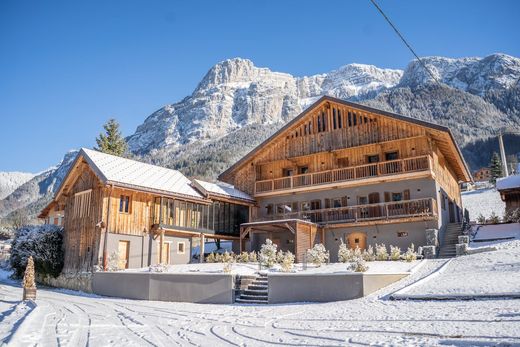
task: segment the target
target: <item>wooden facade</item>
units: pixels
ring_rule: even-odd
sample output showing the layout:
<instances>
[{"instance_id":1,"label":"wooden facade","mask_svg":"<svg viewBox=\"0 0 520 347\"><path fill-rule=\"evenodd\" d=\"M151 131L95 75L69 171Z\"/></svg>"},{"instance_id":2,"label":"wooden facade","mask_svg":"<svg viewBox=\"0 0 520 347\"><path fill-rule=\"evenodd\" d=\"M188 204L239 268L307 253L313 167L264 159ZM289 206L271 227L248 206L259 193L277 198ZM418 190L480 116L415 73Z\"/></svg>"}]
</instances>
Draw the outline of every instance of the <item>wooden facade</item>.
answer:
<instances>
[{"instance_id":1,"label":"wooden facade","mask_svg":"<svg viewBox=\"0 0 520 347\"><path fill-rule=\"evenodd\" d=\"M279 213L261 211L257 208L252 211L253 222L263 222L267 220L287 219L306 220L315 223L321 229L385 223L403 223L422 220L436 220L442 218L445 196L457 209L454 213L461 213L460 182L472 181L469 170L448 128L329 97L323 97L218 177L253 196L265 206L264 201L273 201L272 206L284 196L292 202L295 196L304 196L308 200L317 199L317 203L306 209L299 202L286 204ZM414 199L403 193L405 201L392 202L383 189L383 184L421 179L426 179L439 188L428 188L432 195ZM335 191L351 191L368 186L372 187L378 198L363 204L342 201L335 207L327 206L327 194L334 197ZM247 228L251 233L255 226L248 223Z\"/></svg>"}]
</instances>

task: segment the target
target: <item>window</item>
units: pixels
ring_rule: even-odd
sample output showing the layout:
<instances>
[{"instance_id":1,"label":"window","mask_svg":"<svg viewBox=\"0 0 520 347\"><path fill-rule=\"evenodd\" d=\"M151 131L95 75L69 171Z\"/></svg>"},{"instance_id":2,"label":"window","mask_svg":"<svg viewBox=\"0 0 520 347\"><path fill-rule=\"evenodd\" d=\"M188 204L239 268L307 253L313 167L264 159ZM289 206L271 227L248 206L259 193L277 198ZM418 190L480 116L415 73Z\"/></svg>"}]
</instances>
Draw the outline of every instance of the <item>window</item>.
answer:
<instances>
[{"instance_id":1,"label":"window","mask_svg":"<svg viewBox=\"0 0 520 347\"><path fill-rule=\"evenodd\" d=\"M294 172L294 171L295 170L291 169L284 168L283 171L283 175L284 177L293 176Z\"/></svg>"},{"instance_id":2,"label":"window","mask_svg":"<svg viewBox=\"0 0 520 347\"><path fill-rule=\"evenodd\" d=\"M73 216L76 218L80 218L89 216L90 207L91 193L91 189L88 190L76 193L74 197Z\"/></svg>"},{"instance_id":3,"label":"window","mask_svg":"<svg viewBox=\"0 0 520 347\"><path fill-rule=\"evenodd\" d=\"M333 129L337 129L337 113L335 108L333 108Z\"/></svg>"},{"instance_id":4,"label":"window","mask_svg":"<svg viewBox=\"0 0 520 347\"><path fill-rule=\"evenodd\" d=\"M367 162L370 163L375 163L379 162L379 155L370 155L368 156L367 157Z\"/></svg>"},{"instance_id":5,"label":"window","mask_svg":"<svg viewBox=\"0 0 520 347\"><path fill-rule=\"evenodd\" d=\"M358 205L364 205L368 204L368 197L366 196L358 196Z\"/></svg>"},{"instance_id":6,"label":"window","mask_svg":"<svg viewBox=\"0 0 520 347\"><path fill-rule=\"evenodd\" d=\"M185 254L185 242L178 242L177 245L177 253L180 254Z\"/></svg>"},{"instance_id":7,"label":"window","mask_svg":"<svg viewBox=\"0 0 520 347\"><path fill-rule=\"evenodd\" d=\"M337 198L333 199L332 207L335 208L337 208L342 207L342 203L341 198Z\"/></svg>"},{"instance_id":8,"label":"window","mask_svg":"<svg viewBox=\"0 0 520 347\"><path fill-rule=\"evenodd\" d=\"M392 201L402 201L402 193L398 192L400 193L392 193Z\"/></svg>"},{"instance_id":9,"label":"window","mask_svg":"<svg viewBox=\"0 0 520 347\"><path fill-rule=\"evenodd\" d=\"M291 205L288 203L280 203L282 204L277 204L277 214L281 214L290 213L291 211Z\"/></svg>"},{"instance_id":10,"label":"window","mask_svg":"<svg viewBox=\"0 0 520 347\"><path fill-rule=\"evenodd\" d=\"M398 158L398 152L396 151L392 151L394 152L389 152L385 153L385 159L386 161L397 160Z\"/></svg>"},{"instance_id":11,"label":"window","mask_svg":"<svg viewBox=\"0 0 520 347\"><path fill-rule=\"evenodd\" d=\"M321 207L321 200L312 200L311 203L311 210L319 210Z\"/></svg>"},{"instance_id":12,"label":"window","mask_svg":"<svg viewBox=\"0 0 520 347\"><path fill-rule=\"evenodd\" d=\"M404 231L400 231L402 232L397 232L397 236L400 237L406 237L408 236L408 232Z\"/></svg>"},{"instance_id":13,"label":"window","mask_svg":"<svg viewBox=\"0 0 520 347\"><path fill-rule=\"evenodd\" d=\"M273 204L269 204L267 205L266 206L266 211L267 215L272 215L273 213Z\"/></svg>"},{"instance_id":14,"label":"window","mask_svg":"<svg viewBox=\"0 0 520 347\"><path fill-rule=\"evenodd\" d=\"M446 205L445 198L444 194L441 194L441 204L442 210L446 210Z\"/></svg>"},{"instance_id":15,"label":"window","mask_svg":"<svg viewBox=\"0 0 520 347\"><path fill-rule=\"evenodd\" d=\"M301 205L301 210L304 211L309 211L311 208L310 202L302 202Z\"/></svg>"},{"instance_id":16,"label":"window","mask_svg":"<svg viewBox=\"0 0 520 347\"><path fill-rule=\"evenodd\" d=\"M130 197L126 195L121 195L120 198L120 203L119 212L125 213L129 213Z\"/></svg>"},{"instance_id":17,"label":"window","mask_svg":"<svg viewBox=\"0 0 520 347\"><path fill-rule=\"evenodd\" d=\"M298 168L299 175L300 174L305 174L309 172L309 170L308 166L302 166Z\"/></svg>"},{"instance_id":18,"label":"window","mask_svg":"<svg viewBox=\"0 0 520 347\"><path fill-rule=\"evenodd\" d=\"M341 116L342 118L341 111L339 110L337 110L337 116L338 124L338 128L340 128L341 130L342 126L342 120Z\"/></svg>"}]
</instances>

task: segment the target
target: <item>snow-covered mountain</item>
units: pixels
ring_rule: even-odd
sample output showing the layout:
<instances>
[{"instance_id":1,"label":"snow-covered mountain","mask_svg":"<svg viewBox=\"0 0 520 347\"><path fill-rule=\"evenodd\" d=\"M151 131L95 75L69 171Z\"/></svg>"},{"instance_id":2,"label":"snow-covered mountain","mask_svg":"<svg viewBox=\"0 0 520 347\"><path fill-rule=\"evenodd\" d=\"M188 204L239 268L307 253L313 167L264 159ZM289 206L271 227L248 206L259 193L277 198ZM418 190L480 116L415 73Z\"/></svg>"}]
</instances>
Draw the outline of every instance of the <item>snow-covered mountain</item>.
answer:
<instances>
[{"instance_id":1,"label":"snow-covered mountain","mask_svg":"<svg viewBox=\"0 0 520 347\"><path fill-rule=\"evenodd\" d=\"M30 217L34 217L50 200L65 176L77 153L77 150L70 150L64 157L59 164L35 176L19 186L10 194L3 199L0 199L0 218L6 218L13 212L22 208Z\"/></svg>"},{"instance_id":2,"label":"snow-covered mountain","mask_svg":"<svg viewBox=\"0 0 520 347\"><path fill-rule=\"evenodd\" d=\"M326 94L346 99L362 99L373 96L382 91L396 85L402 76L402 70L381 69L374 66L357 64L347 65L329 73L299 78L286 73L274 72L268 69L254 66L253 62L247 59L235 58L218 63L210 69L191 95L179 102L165 106L146 119L128 139L130 148L134 153L143 154L166 147L173 147L198 141L204 141L220 138L244 126L254 124L276 124L285 123L322 95Z\"/></svg>"},{"instance_id":3,"label":"snow-covered mountain","mask_svg":"<svg viewBox=\"0 0 520 347\"><path fill-rule=\"evenodd\" d=\"M504 54L495 54L482 58L464 58L456 59L441 57L426 57L421 59L433 74L436 79L454 88L476 95L483 97L491 90L506 89L513 87L517 84L520 78L520 59ZM412 87L432 83L433 79L416 59L409 64L404 73L399 85L405 87Z\"/></svg>"},{"instance_id":4,"label":"snow-covered mountain","mask_svg":"<svg viewBox=\"0 0 520 347\"><path fill-rule=\"evenodd\" d=\"M0 172L0 200L3 199L13 192L17 188L24 183L33 178L35 174L23 172Z\"/></svg>"}]
</instances>

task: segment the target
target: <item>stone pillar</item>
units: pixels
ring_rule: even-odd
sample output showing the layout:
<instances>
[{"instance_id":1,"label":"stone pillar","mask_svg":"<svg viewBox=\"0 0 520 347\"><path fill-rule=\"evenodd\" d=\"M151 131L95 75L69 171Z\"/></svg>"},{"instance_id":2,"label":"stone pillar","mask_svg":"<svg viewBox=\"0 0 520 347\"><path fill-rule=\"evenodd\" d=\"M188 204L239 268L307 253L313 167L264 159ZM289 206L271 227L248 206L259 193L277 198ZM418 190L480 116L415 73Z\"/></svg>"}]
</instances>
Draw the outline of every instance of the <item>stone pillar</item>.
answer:
<instances>
[{"instance_id":1,"label":"stone pillar","mask_svg":"<svg viewBox=\"0 0 520 347\"><path fill-rule=\"evenodd\" d=\"M465 245L469 244L469 236L467 235L462 235L458 236L458 244L467 244Z\"/></svg>"},{"instance_id":2,"label":"stone pillar","mask_svg":"<svg viewBox=\"0 0 520 347\"><path fill-rule=\"evenodd\" d=\"M438 234L439 233L438 229L427 229L425 230L426 236L426 245L428 246L432 246L436 247L439 245Z\"/></svg>"},{"instance_id":3,"label":"stone pillar","mask_svg":"<svg viewBox=\"0 0 520 347\"><path fill-rule=\"evenodd\" d=\"M456 254L457 258L459 256L466 255L467 253L467 246L469 246L465 243L458 243L460 244L456 244Z\"/></svg>"},{"instance_id":4,"label":"stone pillar","mask_svg":"<svg viewBox=\"0 0 520 347\"><path fill-rule=\"evenodd\" d=\"M429 259L436 258L436 247L434 246L425 246L421 249L423 249L423 254L426 259Z\"/></svg>"}]
</instances>

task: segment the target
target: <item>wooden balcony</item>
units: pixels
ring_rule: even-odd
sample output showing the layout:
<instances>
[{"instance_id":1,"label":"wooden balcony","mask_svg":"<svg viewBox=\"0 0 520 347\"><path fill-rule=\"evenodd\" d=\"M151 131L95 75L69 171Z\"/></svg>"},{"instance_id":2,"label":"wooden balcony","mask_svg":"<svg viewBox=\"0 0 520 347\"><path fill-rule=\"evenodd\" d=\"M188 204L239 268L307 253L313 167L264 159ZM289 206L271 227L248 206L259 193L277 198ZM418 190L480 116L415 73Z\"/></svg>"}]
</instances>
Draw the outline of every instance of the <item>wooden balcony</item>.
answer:
<instances>
[{"instance_id":1,"label":"wooden balcony","mask_svg":"<svg viewBox=\"0 0 520 347\"><path fill-rule=\"evenodd\" d=\"M393 202L361 205L323 209L306 211L292 212L257 218L253 220L256 222L274 220L296 219L313 222L318 224L339 223L350 223L387 221L407 219L412 220L417 219L421 220L432 219L437 216L437 206L436 201L432 198L410 200Z\"/></svg>"},{"instance_id":2,"label":"wooden balcony","mask_svg":"<svg viewBox=\"0 0 520 347\"><path fill-rule=\"evenodd\" d=\"M363 180L386 176L425 171L431 171L431 157L428 155L420 156L395 160L336 169L312 173L302 174L267 180L263 180L255 182L255 196L268 195L273 192L279 192L285 190L293 190L297 189L302 190L306 187L311 187L359 180Z\"/></svg>"}]
</instances>

